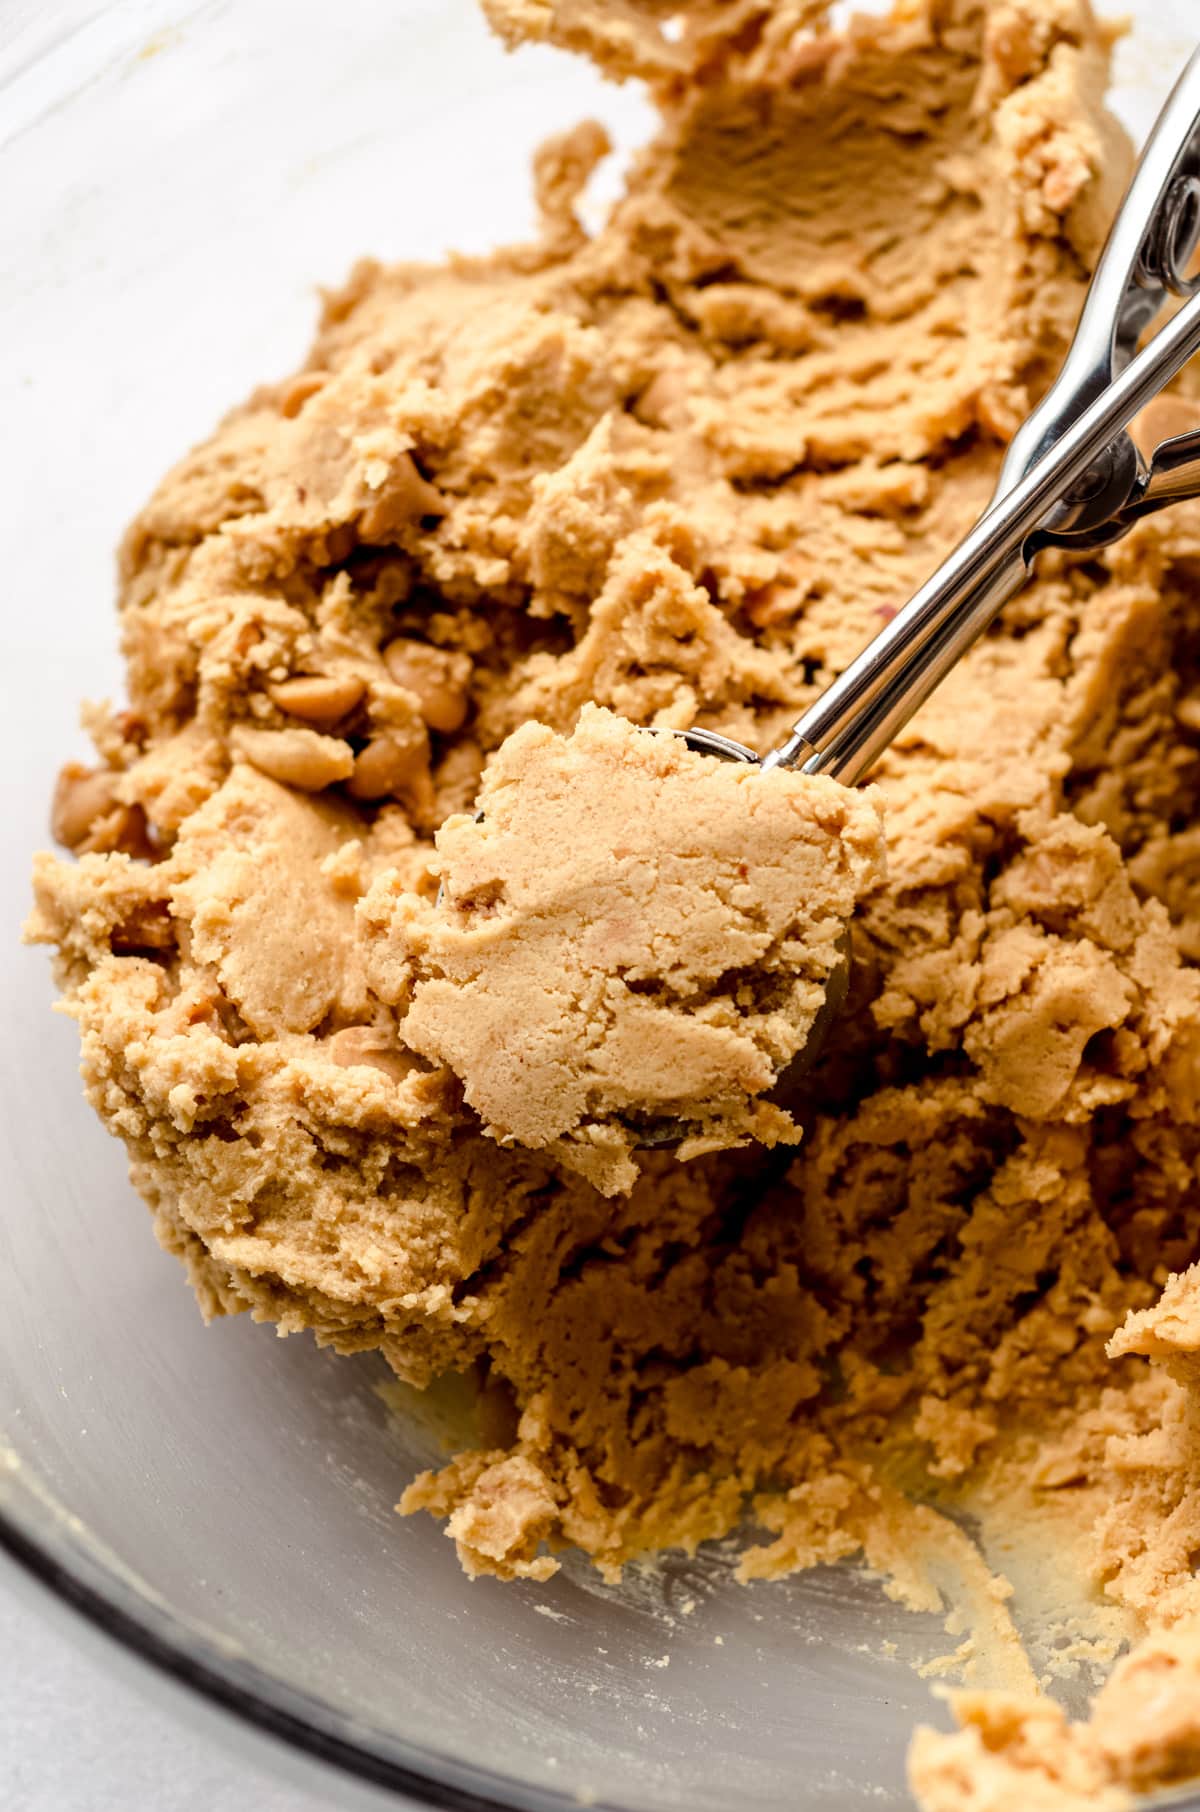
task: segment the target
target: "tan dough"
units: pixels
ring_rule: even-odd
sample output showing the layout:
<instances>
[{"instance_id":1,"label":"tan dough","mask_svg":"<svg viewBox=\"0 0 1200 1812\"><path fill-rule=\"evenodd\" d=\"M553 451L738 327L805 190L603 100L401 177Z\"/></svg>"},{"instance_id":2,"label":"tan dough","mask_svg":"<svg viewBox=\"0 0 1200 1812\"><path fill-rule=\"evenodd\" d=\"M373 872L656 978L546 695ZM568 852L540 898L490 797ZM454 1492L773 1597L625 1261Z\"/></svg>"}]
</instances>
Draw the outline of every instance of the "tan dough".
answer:
<instances>
[{"instance_id":1,"label":"tan dough","mask_svg":"<svg viewBox=\"0 0 1200 1812\"><path fill-rule=\"evenodd\" d=\"M869 800L828 780L754 768L692 753L678 737L639 730L589 705L569 739L533 723L513 733L491 763L480 798L481 821L465 814L447 820L436 839L441 887L436 903L414 897L395 874L377 881L361 907L371 982L379 998L400 1009L400 1034L411 1048L458 1075L488 1134L502 1142L549 1150L607 1194L628 1190L636 1181L639 1125L678 1122L681 1159L758 1139L767 1145L800 1137L788 1113L763 1098L804 1045L841 959L853 908L882 873L882 830Z\"/></svg>"},{"instance_id":2,"label":"tan dough","mask_svg":"<svg viewBox=\"0 0 1200 1812\"><path fill-rule=\"evenodd\" d=\"M604 226L588 238L576 204L607 139L593 123L546 145L535 166L544 230L535 244L432 267L361 265L329 300L305 368L257 392L166 477L124 540L120 600L129 707L88 712L101 770L65 773L54 822L80 860L40 857L32 935L53 944L94 1107L129 1147L134 1178L209 1314L243 1311L350 1351L376 1347L412 1385L458 1370L485 1384L489 1432L405 1497L444 1519L469 1570L545 1578L573 1543L611 1575L632 1556L746 1528L748 1577L864 1554L903 1603L956 1614L952 1662L969 1686L958 1735L920 1738L913 1776L930 1807L1095 1804L1193 1768L1200 1449L1196 1431L1200 1214L1199 512L1175 508L1086 560L1055 554L877 765L888 874L841 876L835 919L855 908L853 992L819 1069L787 1177L778 1152L640 1153L631 1190L606 1197L574 1169L583 1127L613 1125L606 1100L534 1129L540 1150L496 1140L463 1096L492 1088L437 1006L464 989L435 899L442 864L452 893L491 838L445 824L520 761L559 760L589 703L637 725L713 727L764 750L907 597L985 505L1009 434L1056 369L1129 162L1103 103L1111 40L1083 0L913 0L833 34L815 3L743 0L684 8L651 0L488 0L503 32L582 47L651 84L663 121ZM1035 1692L1054 1668L1096 1683L1131 1639L1088 1725L1067 1726ZM736 1037L763 1051L758 955ZM535 948L525 917L505 961ZM1200 420L1185 381L1173 419ZM516 1108L489 1091L489 1125Z\"/></svg>"}]
</instances>

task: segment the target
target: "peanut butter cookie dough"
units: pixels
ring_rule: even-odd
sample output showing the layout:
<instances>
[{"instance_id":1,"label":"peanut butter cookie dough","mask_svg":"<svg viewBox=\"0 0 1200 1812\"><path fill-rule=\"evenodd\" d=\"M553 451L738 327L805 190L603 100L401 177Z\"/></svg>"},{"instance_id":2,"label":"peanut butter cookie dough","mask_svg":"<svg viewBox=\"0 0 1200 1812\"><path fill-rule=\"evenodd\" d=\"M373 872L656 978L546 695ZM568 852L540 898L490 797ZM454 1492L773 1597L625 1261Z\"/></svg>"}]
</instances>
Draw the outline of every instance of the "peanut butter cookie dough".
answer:
<instances>
[{"instance_id":1,"label":"peanut butter cookie dough","mask_svg":"<svg viewBox=\"0 0 1200 1812\"><path fill-rule=\"evenodd\" d=\"M348 1352L377 1347L409 1383L472 1369L510 1410L483 1445L413 1484L404 1503L444 1517L468 1570L545 1579L570 1543L612 1574L631 1556L748 1527L747 1577L863 1554L905 1603L943 1609L947 1557L967 1591L961 1732L918 1739L913 1778L930 1807L1105 1804L1194 1767L1197 1631L1200 1158L1200 513L1173 510L1100 557L1054 556L878 765L888 869L857 906L852 997L818 1072L796 1152L641 1153L629 1193L604 1196L549 1142L539 1151L497 1142L471 1107L440 1031L410 1026L390 975L415 925L437 941L435 832L529 743L528 722L569 738L592 701L634 724L713 727L764 748L898 606L980 511L1009 435L1056 368L1129 160L1103 103L1111 41L1083 0L908 0L835 36L816 0L663 6L652 0L488 0L501 31L580 47L651 86L663 119L605 224L589 238L575 205L607 142L594 124L548 143L535 163L544 228L536 244L434 267L361 265L331 298L305 369L257 393L165 479L124 540L120 593L129 707L88 714L102 768L64 776L55 821L79 860L39 859L32 935L53 944L92 1102L129 1148L134 1179L209 1314L245 1311ZM1130 1639L1087 1725L1068 1725L1036 1690L1054 1668L1096 1681ZM1034 1556L1074 1583L1021 1648L1010 1611L1036 1607Z\"/></svg>"},{"instance_id":2,"label":"peanut butter cookie dough","mask_svg":"<svg viewBox=\"0 0 1200 1812\"><path fill-rule=\"evenodd\" d=\"M633 728L599 707L586 705L569 739L535 723L516 731L491 761L480 798L482 817L453 816L437 835L438 903L413 895L396 873L377 881L362 906L370 982L379 1000L401 1010L400 1034L411 1049L454 1072L491 1137L546 1151L607 1194L626 1192L637 1182L636 1147L663 1124L680 1136L679 1159L757 1141L769 1146L801 1136L789 1113L763 1098L807 1041L839 964L853 907L883 872L879 816L865 797L826 779L754 768L691 752L680 738Z\"/></svg>"}]
</instances>

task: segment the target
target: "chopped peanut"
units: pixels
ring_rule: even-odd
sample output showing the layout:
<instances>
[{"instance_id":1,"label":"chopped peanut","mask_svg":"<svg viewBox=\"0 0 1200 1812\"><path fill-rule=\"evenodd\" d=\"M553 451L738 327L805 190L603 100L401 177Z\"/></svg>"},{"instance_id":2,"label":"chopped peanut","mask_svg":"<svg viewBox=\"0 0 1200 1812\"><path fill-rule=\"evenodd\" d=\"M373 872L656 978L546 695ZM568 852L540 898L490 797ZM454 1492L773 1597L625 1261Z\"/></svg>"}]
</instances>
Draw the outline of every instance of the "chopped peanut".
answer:
<instances>
[{"instance_id":1,"label":"chopped peanut","mask_svg":"<svg viewBox=\"0 0 1200 1812\"><path fill-rule=\"evenodd\" d=\"M384 649L383 658L389 674L396 684L413 695L423 718L430 729L443 734L452 734L463 726L468 710L467 688L472 670L470 658L460 651L446 651L409 638L396 638Z\"/></svg>"},{"instance_id":2,"label":"chopped peanut","mask_svg":"<svg viewBox=\"0 0 1200 1812\"><path fill-rule=\"evenodd\" d=\"M328 380L330 374L322 369L299 373L288 385L280 399L280 410L283 416L290 419L298 415L305 402L322 388Z\"/></svg>"},{"instance_id":3,"label":"chopped peanut","mask_svg":"<svg viewBox=\"0 0 1200 1812\"><path fill-rule=\"evenodd\" d=\"M688 388L686 373L675 367L665 367L659 370L637 399L634 412L639 420L653 427L667 427L677 424L681 418L686 419Z\"/></svg>"},{"instance_id":4,"label":"chopped peanut","mask_svg":"<svg viewBox=\"0 0 1200 1812\"><path fill-rule=\"evenodd\" d=\"M66 764L58 776L51 811L51 832L57 842L79 854L119 852L141 859L150 859L156 853L149 832L145 813L140 805L122 803L115 796L116 772L105 768L91 770L75 762Z\"/></svg>"},{"instance_id":5,"label":"chopped peanut","mask_svg":"<svg viewBox=\"0 0 1200 1812\"><path fill-rule=\"evenodd\" d=\"M58 776L51 807L51 831L56 841L65 847L75 849L85 842L96 821L116 808L114 789L115 773L106 769L89 769L76 761L65 765Z\"/></svg>"},{"instance_id":6,"label":"chopped peanut","mask_svg":"<svg viewBox=\"0 0 1200 1812\"><path fill-rule=\"evenodd\" d=\"M301 675L267 686L267 693L279 709L321 729L326 729L347 715L359 704L365 692L365 683L353 675Z\"/></svg>"},{"instance_id":7,"label":"chopped peanut","mask_svg":"<svg viewBox=\"0 0 1200 1812\"><path fill-rule=\"evenodd\" d=\"M422 774L428 775L427 751L422 742L401 740L398 736L386 733L373 739L356 757L348 788L353 797L364 800L372 800L399 793L413 786Z\"/></svg>"},{"instance_id":8,"label":"chopped peanut","mask_svg":"<svg viewBox=\"0 0 1200 1812\"><path fill-rule=\"evenodd\" d=\"M118 954L127 954L145 950L165 950L171 948L176 940L175 926L165 901L147 901L136 907L127 919L114 929L111 940L113 951Z\"/></svg>"},{"instance_id":9,"label":"chopped peanut","mask_svg":"<svg viewBox=\"0 0 1200 1812\"><path fill-rule=\"evenodd\" d=\"M241 725L232 732L231 741L234 751L271 779L307 792L316 792L350 777L354 769L354 755L348 743L306 728L267 730Z\"/></svg>"}]
</instances>

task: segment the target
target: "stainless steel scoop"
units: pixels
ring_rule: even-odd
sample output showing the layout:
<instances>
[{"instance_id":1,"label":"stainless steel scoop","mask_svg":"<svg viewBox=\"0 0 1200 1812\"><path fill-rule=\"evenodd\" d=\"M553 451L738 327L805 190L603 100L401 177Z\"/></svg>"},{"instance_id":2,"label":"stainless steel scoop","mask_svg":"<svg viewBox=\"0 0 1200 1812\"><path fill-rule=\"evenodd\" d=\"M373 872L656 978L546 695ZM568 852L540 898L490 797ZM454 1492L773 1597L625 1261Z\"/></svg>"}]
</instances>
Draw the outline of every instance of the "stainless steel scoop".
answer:
<instances>
[{"instance_id":1,"label":"stainless steel scoop","mask_svg":"<svg viewBox=\"0 0 1200 1812\"><path fill-rule=\"evenodd\" d=\"M1195 52L1150 135L1099 262L1059 379L1012 440L989 510L929 580L799 719L786 739L764 757L713 730L678 731L695 751L730 760L828 775L850 785L857 782L1029 577L1037 556L1045 547L1094 550L1118 541L1142 518L1174 502L1200 495L1200 429L1165 441L1145 460L1127 431L1132 419L1172 381L1200 348L1200 277L1187 275L1200 238L1200 55ZM835 1011L822 1012L804 1048L781 1076L774 1097L786 1101L811 1066ZM676 1122L648 1128L643 1143L663 1146L677 1141L683 1130ZM1183 306L1140 351L1138 344L1173 296ZM847 989L848 955L828 986L830 1007Z\"/></svg>"}]
</instances>

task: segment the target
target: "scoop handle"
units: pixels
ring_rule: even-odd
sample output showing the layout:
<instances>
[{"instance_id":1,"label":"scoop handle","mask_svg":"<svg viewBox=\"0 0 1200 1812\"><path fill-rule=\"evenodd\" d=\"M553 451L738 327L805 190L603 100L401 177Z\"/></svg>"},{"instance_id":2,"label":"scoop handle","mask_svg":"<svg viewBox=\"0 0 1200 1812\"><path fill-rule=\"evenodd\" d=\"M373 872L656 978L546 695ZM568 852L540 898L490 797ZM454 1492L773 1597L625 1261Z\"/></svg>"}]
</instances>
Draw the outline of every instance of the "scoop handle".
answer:
<instances>
[{"instance_id":1,"label":"scoop handle","mask_svg":"<svg viewBox=\"0 0 1200 1812\"><path fill-rule=\"evenodd\" d=\"M764 758L763 767L797 767L852 783L860 778L1028 578L1036 552L1054 538L1096 547L1131 526L1120 511L1145 490L1146 470L1124 430L1200 349L1200 293L1184 272L1200 233L1200 50L1192 57L1155 127L1107 241L1059 380L1013 440L991 507L937 571L799 720L787 740ZM1171 289L1188 297L1179 313L1138 353L1136 342L1160 311Z\"/></svg>"},{"instance_id":2,"label":"scoop handle","mask_svg":"<svg viewBox=\"0 0 1200 1812\"><path fill-rule=\"evenodd\" d=\"M923 587L798 721L787 741L764 758L763 768L800 766L807 772L828 774L850 785L858 780L995 617L1004 602L1026 582L1038 545L1036 532L1054 506L1131 420L1200 350L1200 297L1195 296L1076 421L1067 426L1056 446L989 510Z\"/></svg>"},{"instance_id":3,"label":"scoop handle","mask_svg":"<svg viewBox=\"0 0 1200 1812\"><path fill-rule=\"evenodd\" d=\"M1011 440L995 495L1009 491L1053 445L1066 425L1109 386L1114 376L1128 365L1171 293L1184 297L1195 291L1198 281L1185 275L1200 237L1200 49L1193 54L1153 126L1110 230L1087 292L1074 337L1055 382Z\"/></svg>"}]
</instances>

